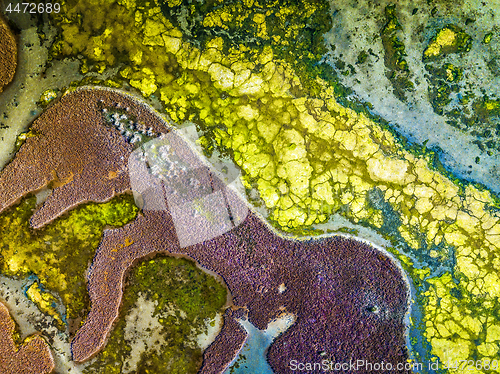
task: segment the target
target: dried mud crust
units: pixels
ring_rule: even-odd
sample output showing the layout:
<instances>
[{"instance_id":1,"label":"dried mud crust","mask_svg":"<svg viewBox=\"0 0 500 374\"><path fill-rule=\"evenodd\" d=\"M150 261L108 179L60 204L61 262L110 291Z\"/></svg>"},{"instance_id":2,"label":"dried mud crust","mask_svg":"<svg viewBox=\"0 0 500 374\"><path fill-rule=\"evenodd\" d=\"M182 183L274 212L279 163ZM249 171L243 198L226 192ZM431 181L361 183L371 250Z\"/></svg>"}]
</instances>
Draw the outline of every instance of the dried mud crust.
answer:
<instances>
[{"instance_id":1,"label":"dried mud crust","mask_svg":"<svg viewBox=\"0 0 500 374\"><path fill-rule=\"evenodd\" d=\"M13 336L15 325L6 307L0 302L0 374L44 374L52 372L54 365L53 359L48 345L40 336L29 337L24 344L18 347L14 344Z\"/></svg>"},{"instance_id":2,"label":"dried mud crust","mask_svg":"<svg viewBox=\"0 0 500 374\"><path fill-rule=\"evenodd\" d=\"M172 216L168 208L164 210L144 211L132 222L120 228L105 230L88 275L88 287L91 303L89 315L72 342L73 360L85 361L102 349L111 328L118 315L126 272L138 260L154 253L180 254L190 257L203 267L220 275L230 290L234 307L247 309L249 322L264 330L270 322L284 313L296 315L296 323L275 341L268 353L269 361L275 372L288 373L290 360L320 362L326 357L337 362L361 359L371 362L405 363L407 359L404 318L407 311L408 290L401 273L391 259L371 246L349 238L333 237L302 241L278 236L253 211L236 227L218 237L181 248ZM130 191L127 160L133 148L117 130L104 124L101 107L123 108L158 133L168 133L167 125L150 110L122 94L106 90L80 90L64 97L37 120L32 129L36 136L27 139L15 158L0 174L0 206L4 209L27 193L56 181L52 194L33 216L32 225L37 228L84 201L105 201L115 194ZM235 323L234 318L227 313L222 333L205 353L205 362L212 361L220 367L227 366L240 350L244 333ZM247 208L246 202L238 195L225 187L211 171L212 190L222 193L229 210L240 211ZM186 154L192 152L187 143L174 133L170 133ZM205 364L203 372L214 372ZM203 230L193 226L190 230Z\"/></svg>"},{"instance_id":3,"label":"dried mud crust","mask_svg":"<svg viewBox=\"0 0 500 374\"><path fill-rule=\"evenodd\" d=\"M0 14L0 92L2 92L5 86L11 82L14 76L17 64L17 47L15 38L8 26Z\"/></svg>"}]
</instances>

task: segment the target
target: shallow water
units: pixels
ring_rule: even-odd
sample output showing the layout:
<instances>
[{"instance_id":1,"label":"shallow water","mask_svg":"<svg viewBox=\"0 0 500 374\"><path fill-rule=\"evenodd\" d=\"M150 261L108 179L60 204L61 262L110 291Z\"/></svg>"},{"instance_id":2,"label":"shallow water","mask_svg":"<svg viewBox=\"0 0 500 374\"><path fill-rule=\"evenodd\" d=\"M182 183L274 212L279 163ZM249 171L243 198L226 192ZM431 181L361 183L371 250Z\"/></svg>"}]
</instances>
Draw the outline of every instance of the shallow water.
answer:
<instances>
[{"instance_id":1,"label":"shallow water","mask_svg":"<svg viewBox=\"0 0 500 374\"><path fill-rule=\"evenodd\" d=\"M226 370L223 374L240 374L249 373L270 374L274 373L266 359L267 351L274 339L284 332L294 323L295 319L293 315L289 314L270 322L266 330L260 330L247 320L239 320L239 323L244 327L248 334L246 342L235 360Z\"/></svg>"}]
</instances>

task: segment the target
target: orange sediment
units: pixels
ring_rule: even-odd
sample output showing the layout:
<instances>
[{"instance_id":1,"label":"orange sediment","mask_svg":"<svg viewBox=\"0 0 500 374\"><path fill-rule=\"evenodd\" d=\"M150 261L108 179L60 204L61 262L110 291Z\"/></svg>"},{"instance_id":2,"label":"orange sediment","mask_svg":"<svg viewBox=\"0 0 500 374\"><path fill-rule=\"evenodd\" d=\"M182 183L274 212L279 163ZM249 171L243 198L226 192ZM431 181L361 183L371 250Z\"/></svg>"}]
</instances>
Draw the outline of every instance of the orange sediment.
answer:
<instances>
[{"instance_id":1,"label":"orange sediment","mask_svg":"<svg viewBox=\"0 0 500 374\"><path fill-rule=\"evenodd\" d=\"M16 69L17 63L17 50L16 41L14 36L5 21L0 16L0 92L2 92L4 87L12 81Z\"/></svg>"}]
</instances>

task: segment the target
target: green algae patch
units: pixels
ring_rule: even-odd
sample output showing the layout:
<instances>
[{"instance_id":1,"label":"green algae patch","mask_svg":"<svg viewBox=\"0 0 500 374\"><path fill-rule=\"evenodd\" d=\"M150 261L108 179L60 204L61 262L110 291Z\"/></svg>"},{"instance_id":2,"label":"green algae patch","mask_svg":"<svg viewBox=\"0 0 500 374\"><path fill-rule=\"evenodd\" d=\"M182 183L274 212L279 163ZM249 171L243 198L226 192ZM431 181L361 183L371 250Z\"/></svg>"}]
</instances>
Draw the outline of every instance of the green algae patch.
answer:
<instances>
[{"instance_id":1,"label":"green algae patch","mask_svg":"<svg viewBox=\"0 0 500 374\"><path fill-rule=\"evenodd\" d=\"M136 217L138 210L134 204L133 196L123 195L103 204L86 204L78 207L39 230L33 230L28 223L36 205L36 197L32 196L24 198L18 205L0 215L0 229L2 233L0 240L0 272L7 276L24 277L32 274L37 276L41 285L50 292L58 295L66 308L66 315L69 319L81 317L88 305L88 299L85 281L85 273L93 257L102 235L105 226L122 226ZM38 304L42 305L44 295L33 288L31 293L34 300L39 300ZM40 308L43 312L45 307Z\"/></svg>"},{"instance_id":2,"label":"green algae patch","mask_svg":"<svg viewBox=\"0 0 500 374\"><path fill-rule=\"evenodd\" d=\"M36 132L32 130L29 130L29 131L21 133L17 136L15 146L15 150L13 151L17 152L26 141L28 138L35 137L37 136Z\"/></svg>"},{"instance_id":3,"label":"green algae patch","mask_svg":"<svg viewBox=\"0 0 500 374\"><path fill-rule=\"evenodd\" d=\"M465 66L457 66L451 63L440 64L440 60L425 64L425 68L428 73L428 86L429 100L435 113L449 117L447 123L477 138L473 142L482 151L490 155L500 150L500 126L499 122L500 116L499 98L486 96L478 97L463 87L469 84L463 77L467 75Z\"/></svg>"},{"instance_id":4,"label":"green algae patch","mask_svg":"<svg viewBox=\"0 0 500 374\"><path fill-rule=\"evenodd\" d=\"M321 62L322 57L327 51L322 36L331 29L332 25L330 13L330 7L327 1L294 0L274 1L249 1L243 2L232 0L200 3L187 1L181 1L179 7L171 7L165 2L161 2L164 16L176 27L181 31L185 40L201 49L211 40L220 35L224 39L223 52L227 54L233 48L243 45L248 48L246 58L251 58L251 54L261 54L266 47L270 47L276 57L285 61L294 67L295 72L302 83L302 89L308 91L312 95L320 89L314 80L316 76L331 73L327 65ZM179 17L183 12L186 18Z\"/></svg>"},{"instance_id":5,"label":"green algae patch","mask_svg":"<svg viewBox=\"0 0 500 374\"><path fill-rule=\"evenodd\" d=\"M465 53L471 50L472 40L470 36L457 26L451 24L444 27L433 37L423 54L423 61L425 62L437 59L451 53Z\"/></svg>"},{"instance_id":6,"label":"green algae patch","mask_svg":"<svg viewBox=\"0 0 500 374\"><path fill-rule=\"evenodd\" d=\"M460 83L463 73L462 69L450 63L447 63L440 67L435 68L430 64L425 65L426 70L430 73L429 78L429 87L428 89L430 102L435 113L442 115L444 112L446 107L451 101L450 96L452 92L459 92L460 88Z\"/></svg>"},{"instance_id":7,"label":"green algae patch","mask_svg":"<svg viewBox=\"0 0 500 374\"><path fill-rule=\"evenodd\" d=\"M125 291L118 321L112 332L105 348L97 357L95 362L86 369L86 373L120 373L125 370L141 373L172 373L185 374L198 372L202 362L202 352L195 337L208 331L208 321L214 320L217 314L223 312L228 290L216 278L199 269L193 261L181 258L165 257L158 257L140 263L131 271ZM142 338L151 341L144 352L136 351L137 342ZM147 335L141 335L140 329L131 329L131 325L142 323L146 327ZM147 315L148 321L144 322L139 315Z\"/></svg>"},{"instance_id":8,"label":"green algae patch","mask_svg":"<svg viewBox=\"0 0 500 374\"><path fill-rule=\"evenodd\" d=\"M484 37L482 42L485 44L490 44L492 40L493 36L493 33L491 32L489 33L487 33Z\"/></svg>"},{"instance_id":9,"label":"green algae patch","mask_svg":"<svg viewBox=\"0 0 500 374\"><path fill-rule=\"evenodd\" d=\"M387 76L393 86L394 94L402 101L406 101L406 96L413 90L414 86L411 80L411 74L405 57L407 56L405 46L398 34L402 29L396 15L396 7L394 4L386 7L385 12L387 23L381 31L381 37L385 52L384 59L385 65L388 70Z\"/></svg>"}]
</instances>

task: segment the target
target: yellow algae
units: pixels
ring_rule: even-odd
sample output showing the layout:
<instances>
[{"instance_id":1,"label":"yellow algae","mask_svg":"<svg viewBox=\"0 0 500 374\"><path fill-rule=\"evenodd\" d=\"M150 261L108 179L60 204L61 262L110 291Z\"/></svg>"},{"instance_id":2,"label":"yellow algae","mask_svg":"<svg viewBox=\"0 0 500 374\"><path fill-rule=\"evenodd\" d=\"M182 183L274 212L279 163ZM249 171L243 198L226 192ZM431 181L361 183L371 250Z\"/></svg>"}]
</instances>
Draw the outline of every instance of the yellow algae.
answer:
<instances>
[{"instance_id":1,"label":"yellow algae","mask_svg":"<svg viewBox=\"0 0 500 374\"><path fill-rule=\"evenodd\" d=\"M58 303L58 300L51 294L47 292L42 291L38 282L35 282L27 289L26 294L29 299L35 303L41 311L49 315L54 318L57 322L59 327L63 327L64 323L60 315L55 307Z\"/></svg>"},{"instance_id":2,"label":"yellow algae","mask_svg":"<svg viewBox=\"0 0 500 374\"><path fill-rule=\"evenodd\" d=\"M384 157L378 152L377 157L373 157L367 160L367 170L371 178L375 181L388 182L400 184L404 184L404 178L406 174L407 166L406 162L402 160L396 160Z\"/></svg>"},{"instance_id":3,"label":"yellow algae","mask_svg":"<svg viewBox=\"0 0 500 374\"><path fill-rule=\"evenodd\" d=\"M490 297L492 298L496 297L500 297L500 280L497 274L493 273L489 273L483 278L484 282L484 291L489 294Z\"/></svg>"},{"instance_id":4,"label":"yellow algae","mask_svg":"<svg viewBox=\"0 0 500 374\"><path fill-rule=\"evenodd\" d=\"M49 308L53 300L48 291L55 293L61 298L69 318L77 318L85 307L86 299L85 272L99 242L102 231L106 225L119 226L134 218L138 210L128 197L120 197L104 204L89 204L76 208L65 217L61 217L43 229L34 231L29 227L29 221L36 204L36 197L22 199L21 203L0 215L0 228L4 234L1 238L2 256L0 260L0 271L7 276L25 277L30 274L36 275L48 292L42 292L36 283L30 287L30 293L34 302L50 314L55 312Z\"/></svg>"},{"instance_id":5,"label":"yellow algae","mask_svg":"<svg viewBox=\"0 0 500 374\"><path fill-rule=\"evenodd\" d=\"M282 131L273 142L273 146L276 153L276 158L281 162L286 162L303 158L307 157L307 152L305 148L305 144L303 138L298 131L291 129Z\"/></svg>"},{"instance_id":6,"label":"yellow algae","mask_svg":"<svg viewBox=\"0 0 500 374\"><path fill-rule=\"evenodd\" d=\"M480 222L478 218L472 216L460 210L457 214L457 218L456 222L457 226L458 226L466 231L470 234L474 233L476 230Z\"/></svg>"},{"instance_id":7,"label":"yellow algae","mask_svg":"<svg viewBox=\"0 0 500 374\"><path fill-rule=\"evenodd\" d=\"M444 47L451 47L456 41L457 33L450 29L446 28L439 32L436 38L427 48L424 52L424 56L429 57L434 57L439 55Z\"/></svg>"},{"instance_id":8,"label":"yellow algae","mask_svg":"<svg viewBox=\"0 0 500 374\"><path fill-rule=\"evenodd\" d=\"M470 36L468 35L459 28L453 25L447 25L439 31L426 48L424 52L424 60L428 60L433 59L448 53L461 52L470 50L471 43Z\"/></svg>"},{"instance_id":9,"label":"yellow algae","mask_svg":"<svg viewBox=\"0 0 500 374\"><path fill-rule=\"evenodd\" d=\"M493 357L498 357L499 350L497 344L487 343L483 343L477 347L479 353L484 356L486 357L490 357L495 358Z\"/></svg>"}]
</instances>

